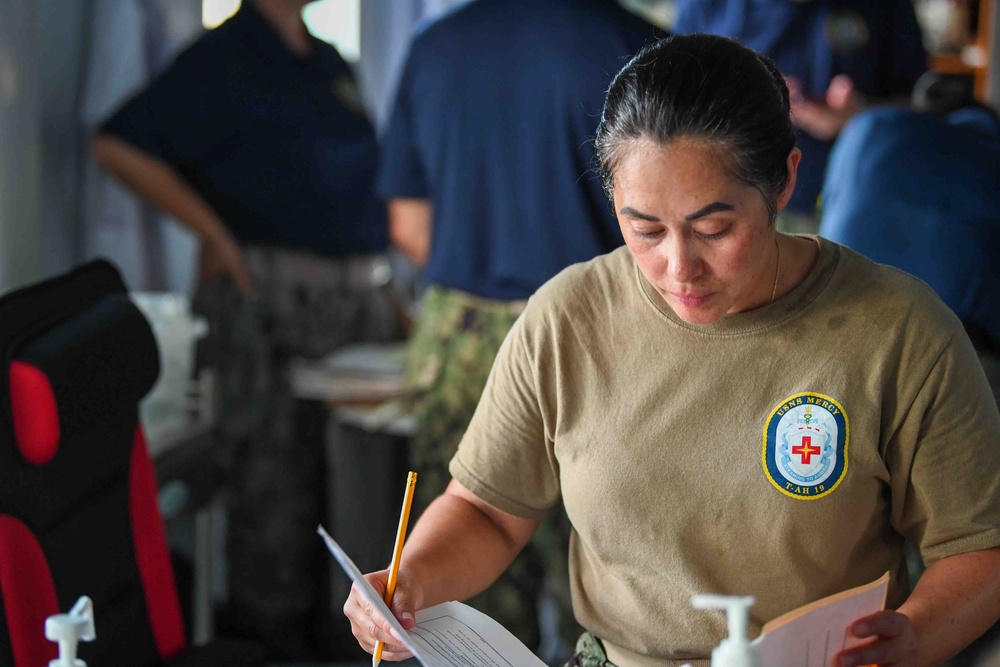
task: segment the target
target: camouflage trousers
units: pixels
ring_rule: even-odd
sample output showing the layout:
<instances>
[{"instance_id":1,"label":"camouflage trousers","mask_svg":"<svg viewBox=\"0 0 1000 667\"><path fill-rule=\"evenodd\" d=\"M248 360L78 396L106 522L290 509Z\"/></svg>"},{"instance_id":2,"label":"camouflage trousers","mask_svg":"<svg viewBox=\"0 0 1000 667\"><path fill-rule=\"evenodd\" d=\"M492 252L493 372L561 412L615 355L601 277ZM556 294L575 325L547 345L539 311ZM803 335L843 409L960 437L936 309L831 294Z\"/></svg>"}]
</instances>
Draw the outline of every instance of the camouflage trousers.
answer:
<instances>
[{"instance_id":1,"label":"camouflage trousers","mask_svg":"<svg viewBox=\"0 0 1000 667\"><path fill-rule=\"evenodd\" d=\"M420 475L420 483L416 486L415 507L420 512L444 491L451 478L448 466L471 420L500 346L523 307L524 303L487 300L456 291L431 286L425 293L418 322L409 346L406 379L411 410L417 419L417 432L411 444L411 464ZM468 602L502 623L529 648L536 649L541 640L538 611L539 592L545 590L558 606L561 633L570 647L580 631L574 620L569 591L568 564L569 520L560 508L544 519L532 542L492 586Z\"/></svg>"},{"instance_id":2,"label":"camouflage trousers","mask_svg":"<svg viewBox=\"0 0 1000 667\"><path fill-rule=\"evenodd\" d=\"M617 667L608 660L603 646L598 638L589 632L584 632L579 638L576 645L576 654L570 661L566 663L565 667Z\"/></svg>"},{"instance_id":3,"label":"camouflage trousers","mask_svg":"<svg viewBox=\"0 0 1000 667\"><path fill-rule=\"evenodd\" d=\"M192 307L209 321L209 334L198 347L199 366L211 367L217 379L217 422L220 435L219 462L225 475L227 523L227 588L230 632L249 635L264 643L273 657L310 658L312 653L311 621L318 615L326 558L314 532L324 509L323 408L295 401L290 383L290 361L297 356L315 357L329 353L342 344L354 341L387 341L399 338L399 318L388 294L388 266L377 257L336 260L301 252L251 247L246 252L254 283L254 294L245 298L229 279L208 281L199 285Z\"/></svg>"}]
</instances>

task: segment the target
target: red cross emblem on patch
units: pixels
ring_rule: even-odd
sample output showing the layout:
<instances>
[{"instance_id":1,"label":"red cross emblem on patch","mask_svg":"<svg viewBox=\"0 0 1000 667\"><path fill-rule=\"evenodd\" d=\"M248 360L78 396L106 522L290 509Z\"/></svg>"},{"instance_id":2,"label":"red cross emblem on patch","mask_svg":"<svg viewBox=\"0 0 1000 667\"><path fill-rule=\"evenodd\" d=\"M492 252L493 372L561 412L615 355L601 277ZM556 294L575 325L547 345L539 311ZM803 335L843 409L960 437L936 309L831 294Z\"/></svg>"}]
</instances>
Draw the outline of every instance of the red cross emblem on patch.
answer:
<instances>
[{"instance_id":1,"label":"red cross emblem on patch","mask_svg":"<svg viewBox=\"0 0 1000 667\"><path fill-rule=\"evenodd\" d=\"M801 465L809 465L811 462L811 457L814 455L818 455L823 451L820 447L811 445L812 440L811 436L803 436L800 444L792 447L791 450L792 454L801 456Z\"/></svg>"}]
</instances>

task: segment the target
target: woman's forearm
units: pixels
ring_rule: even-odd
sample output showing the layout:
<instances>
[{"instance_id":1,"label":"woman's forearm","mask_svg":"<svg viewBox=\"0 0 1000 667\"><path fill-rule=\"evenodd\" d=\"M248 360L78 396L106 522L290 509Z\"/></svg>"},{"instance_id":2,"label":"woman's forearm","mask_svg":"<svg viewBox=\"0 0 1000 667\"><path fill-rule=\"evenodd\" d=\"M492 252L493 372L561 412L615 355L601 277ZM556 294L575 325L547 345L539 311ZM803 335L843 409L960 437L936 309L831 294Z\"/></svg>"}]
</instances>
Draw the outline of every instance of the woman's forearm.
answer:
<instances>
[{"instance_id":1,"label":"woman's forearm","mask_svg":"<svg viewBox=\"0 0 1000 667\"><path fill-rule=\"evenodd\" d=\"M1000 547L952 556L932 563L923 574L909 597L898 611L909 617L914 628L918 643L917 664L923 666L937 665L949 658L982 634L1000 618Z\"/></svg>"},{"instance_id":2,"label":"woman's forearm","mask_svg":"<svg viewBox=\"0 0 1000 667\"><path fill-rule=\"evenodd\" d=\"M464 600L486 589L508 566L530 539L538 524L537 520L523 519L504 514L484 504L454 480L444 494L432 503L420 518L406 544L401 564L400 577L405 577L411 590L419 591L419 599L414 601L420 609L450 600Z\"/></svg>"},{"instance_id":3,"label":"woman's forearm","mask_svg":"<svg viewBox=\"0 0 1000 667\"><path fill-rule=\"evenodd\" d=\"M209 204L168 164L120 139L109 135L98 135L93 142L93 153L98 163L140 196L168 213L195 232L202 239L211 242L228 235L228 231Z\"/></svg>"}]
</instances>

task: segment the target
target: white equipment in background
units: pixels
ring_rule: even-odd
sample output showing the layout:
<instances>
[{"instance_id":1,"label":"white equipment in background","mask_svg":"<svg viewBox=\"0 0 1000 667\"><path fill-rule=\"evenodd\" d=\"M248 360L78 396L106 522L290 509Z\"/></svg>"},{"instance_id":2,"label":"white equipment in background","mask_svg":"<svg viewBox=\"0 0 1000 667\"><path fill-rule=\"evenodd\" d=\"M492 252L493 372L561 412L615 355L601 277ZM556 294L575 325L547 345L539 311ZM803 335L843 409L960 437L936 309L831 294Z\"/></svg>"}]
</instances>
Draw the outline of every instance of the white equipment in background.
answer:
<instances>
[{"instance_id":1,"label":"white equipment in background","mask_svg":"<svg viewBox=\"0 0 1000 667\"><path fill-rule=\"evenodd\" d=\"M205 318L192 314L189 298L184 294L144 292L133 292L129 296L150 322L159 351L161 372L154 386L140 404L140 420L150 441L154 441L183 429L191 424L194 405L192 398L193 374L196 342L207 334L208 326Z\"/></svg>"}]
</instances>

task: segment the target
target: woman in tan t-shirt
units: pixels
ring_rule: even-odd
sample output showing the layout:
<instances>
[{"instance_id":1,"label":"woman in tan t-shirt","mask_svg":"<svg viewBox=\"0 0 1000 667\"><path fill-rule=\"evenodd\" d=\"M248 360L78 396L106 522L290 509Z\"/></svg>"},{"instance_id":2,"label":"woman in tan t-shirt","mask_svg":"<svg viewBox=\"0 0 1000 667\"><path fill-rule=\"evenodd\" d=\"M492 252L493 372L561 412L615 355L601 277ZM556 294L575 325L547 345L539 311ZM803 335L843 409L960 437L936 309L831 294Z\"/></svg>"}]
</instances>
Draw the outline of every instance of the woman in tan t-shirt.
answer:
<instances>
[{"instance_id":1,"label":"woman in tan t-shirt","mask_svg":"<svg viewBox=\"0 0 1000 667\"><path fill-rule=\"evenodd\" d=\"M739 314L766 308L806 283L820 255L817 239L778 234L773 221L792 195L800 158L790 120L787 86L771 61L727 39L702 35L673 37L643 50L618 74L610 89L596 139L600 165L631 259L599 259L556 279L560 284L606 285L593 277L610 268L634 266L675 318L688 325L711 326ZM537 461L517 448L495 457L479 446L487 432L500 431L542 439L554 437L535 421L511 419L503 408L538 400L540 414L560 409L547 395L529 396L531 382L504 395L504 377L497 377L489 389L491 406L481 406L462 448L451 469L464 471L418 521L404 551L392 607L405 629L414 626L413 612L450 599L465 599L488 586L530 539L539 522L530 503L502 502L479 482L497 466L517 470L518 459ZM851 633L871 642L837 654L836 665L936 665L956 652L1000 619L1000 525L975 523L975 540L931 563L913 592L896 608L856 620ZM384 660L400 660L410 655L354 589L344 607L360 645L371 652L376 641L385 641ZM975 398L982 426L975 433L978 447L1000 422L991 398L980 403L979 388L961 387ZM528 466L512 485L555 484L577 463L568 459L550 464L558 473L547 477ZM614 665L600 653L600 640L590 637L571 665ZM634 653L632 658L616 658L619 667L675 664L661 655ZM562 303L543 287L539 299L550 308L587 308L579 293ZM527 371L552 377L554 360L528 351L517 358L537 363ZM821 486L780 486L771 480L782 495L824 495L831 490ZM377 591L386 589L386 571L366 575ZM802 443L802 461L822 451L817 442ZM807 414L841 414L835 405L823 403ZM633 314L617 312L602 319L610 328ZM584 588L589 602L615 593ZM719 419L733 419L740 405L726 405ZM844 506L820 503L807 505L819 513ZM637 308L627 298L604 310ZM605 364L600 372L622 374L621 366ZM648 572L618 579L623 588ZM588 515L566 501L570 517ZM512 375L499 361L493 375ZM908 294L924 294L903 278ZM985 492L994 499L1000 497L995 484ZM905 487L904 491L920 496L925 489ZM983 463L997 474L995 457ZM959 378L967 370L959 353ZM867 330L854 335L879 336L879 331ZM559 489L545 489L545 499L557 494ZM705 483L723 485L724 479L710 478ZM874 532L893 530L887 521ZM830 329L839 326L837 318L825 322ZM797 409L791 402L774 412ZM842 562L821 563L835 570ZM545 452L561 452L558 442ZM574 526L583 535L591 526ZM574 311L560 313L565 322ZM705 552L704 560L721 557ZM754 591L712 591L742 594ZM697 346L696 337L683 342Z\"/></svg>"}]
</instances>

